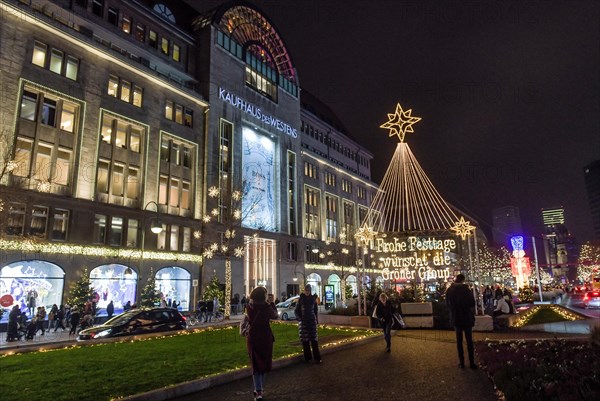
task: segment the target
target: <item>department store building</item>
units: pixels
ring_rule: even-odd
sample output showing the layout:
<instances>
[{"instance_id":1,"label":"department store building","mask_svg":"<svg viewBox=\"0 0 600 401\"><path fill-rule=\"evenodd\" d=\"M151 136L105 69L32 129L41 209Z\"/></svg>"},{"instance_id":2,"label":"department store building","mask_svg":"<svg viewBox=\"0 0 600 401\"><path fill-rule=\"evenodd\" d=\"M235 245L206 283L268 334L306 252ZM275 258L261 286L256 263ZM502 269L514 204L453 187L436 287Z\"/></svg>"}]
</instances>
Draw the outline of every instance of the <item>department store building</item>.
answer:
<instances>
[{"instance_id":1,"label":"department store building","mask_svg":"<svg viewBox=\"0 0 600 401\"><path fill-rule=\"evenodd\" d=\"M1 87L0 220L0 295L22 304L27 294L36 291L39 305L65 304L69 288L87 269L101 309L112 299L118 310L126 301L138 302L141 289L152 276L167 300L175 299L183 310L191 310L214 275L223 283L227 280L225 262L231 261L232 294L248 294L258 284L280 297L296 294L306 281L321 295L325 285L332 285L339 300L345 282L356 292L356 247L352 237L377 188L370 178L371 153L352 139L347 129L324 104L303 89L289 49L271 21L258 8L242 2L226 4L213 10L195 10L182 1L42 0L0 0L0 83Z\"/></svg>"}]
</instances>

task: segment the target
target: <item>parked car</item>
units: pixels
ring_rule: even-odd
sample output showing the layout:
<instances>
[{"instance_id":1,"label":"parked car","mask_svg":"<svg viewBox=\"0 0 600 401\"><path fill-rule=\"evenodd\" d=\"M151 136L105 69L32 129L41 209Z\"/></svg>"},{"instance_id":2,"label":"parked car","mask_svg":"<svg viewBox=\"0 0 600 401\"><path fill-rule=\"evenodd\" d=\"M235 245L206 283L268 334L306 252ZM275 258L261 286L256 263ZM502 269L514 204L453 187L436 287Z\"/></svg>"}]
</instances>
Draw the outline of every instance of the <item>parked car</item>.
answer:
<instances>
[{"instance_id":1,"label":"parked car","mask_svg":"<svg viewBox=\"0 0 600 401\"><path fill-rule=\"evenodd\" d=\"M276 305L279 317L282 320L295 320L296 316L294 310L298 301L299 296L293 296L284 301L279 303Z\"/></svg>"},{"instance_id":2,"label":"parked car","mask_svg":"<svg viewBox=\"0 0 600 401\"><path fill-rule=\"evenodd\" d=\"M112 318L100 325L82 330L78 333L77 341L81 341L113 337L144 334L171 331L182 330L186 329L186 319L181 313L174 309L170 308L150 308L146 309L135 309L127 311Z\"/></svg>"},{"instance_id":3,"label":"parked car","mask_svg":"<svg viewBox=\"0 0 600 401\"><path fill-rule=\"evenodd\" d=\"M600 308L600 291L593 291L591 292L587 292L584 297L583 299L583 303L585 308Z\"/></svg>"}]
</instances>

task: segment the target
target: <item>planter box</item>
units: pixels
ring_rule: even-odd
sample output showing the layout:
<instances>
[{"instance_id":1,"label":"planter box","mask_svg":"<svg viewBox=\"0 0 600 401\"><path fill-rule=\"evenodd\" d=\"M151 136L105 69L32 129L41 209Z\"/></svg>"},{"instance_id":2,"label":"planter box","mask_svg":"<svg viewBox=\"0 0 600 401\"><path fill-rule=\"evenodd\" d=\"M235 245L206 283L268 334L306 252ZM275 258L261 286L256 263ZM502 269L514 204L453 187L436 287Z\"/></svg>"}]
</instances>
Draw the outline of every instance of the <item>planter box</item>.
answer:
<instances>
[{"instance_id":1,"label":"planter box","mask_svg":"<svg viewBox=\"0 0 600 401\"><path fill-rule=\"evenodd\" d=\"M475 326L473 327L473 331L493 331L494 328L493 323L493 319L491 316L487 315L476 315L475 318Z\"/></svg>"},{"instance_id":2,"label":"planter box","mask_svg":"<svg viewBox=\"0 0 600 401\"><path fill-rule=\"evenodd\" d=\"M407 328L434 328L433 308L431 302L425 302L421 303L401 303L401 314L405 323Z\"/></svg>"},{"instance_id":3,"label":"planter box","mask_svg":"<svg viewBox=\"0 0 600 401\"><path fill-rule=\"evenodd\" d=\"M362 327L369 328L371 319L369 316L355 316L339 315L323 314L319 314L319 324L329 324L345 326L358 327Z\"/></svg>"}]
</instances>

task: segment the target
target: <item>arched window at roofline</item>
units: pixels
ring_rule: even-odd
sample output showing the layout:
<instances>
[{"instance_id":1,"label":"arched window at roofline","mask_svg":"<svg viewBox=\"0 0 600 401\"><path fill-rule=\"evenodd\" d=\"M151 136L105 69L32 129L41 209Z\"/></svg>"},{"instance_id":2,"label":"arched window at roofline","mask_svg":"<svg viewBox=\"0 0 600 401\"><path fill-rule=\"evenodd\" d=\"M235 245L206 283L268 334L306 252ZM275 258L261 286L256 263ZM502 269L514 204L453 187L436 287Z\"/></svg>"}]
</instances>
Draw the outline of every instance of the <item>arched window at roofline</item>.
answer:
<instances>
[{"instance_id":1,"label":"arched window at roofline","mask_svg":"<svg viewBox=\"0 0 600 401\"><path fill-rule=\"evenodd\" d=\"M292 64L291 57L282 39L274 26L267 17L253 5L241 2L234 2L222 6L214 15L212 22L216 26L245 48L250 44L259 44L270 56L273 66L277 73L289 81L297 85L297 78L295 69Z\"/></svg>"}]
</instances>

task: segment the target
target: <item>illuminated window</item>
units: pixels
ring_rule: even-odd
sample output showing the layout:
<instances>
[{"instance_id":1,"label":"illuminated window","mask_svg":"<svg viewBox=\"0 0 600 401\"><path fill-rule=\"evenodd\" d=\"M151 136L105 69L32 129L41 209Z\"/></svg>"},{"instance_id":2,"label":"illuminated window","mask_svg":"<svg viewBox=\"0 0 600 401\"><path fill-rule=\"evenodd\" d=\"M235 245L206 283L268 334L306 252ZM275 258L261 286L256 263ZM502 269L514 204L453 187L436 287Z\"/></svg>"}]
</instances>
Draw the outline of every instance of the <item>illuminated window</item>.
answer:
<instances>
[{"instance_id":1,"label":"illuminated window","mask_svg":"<svg viewBox=\"0 0 600 401\"><path fill-rule=\"evenodd\" d=\"M181 203L180 207L183 209L190 209L190 183L183 180L182 184Z\"/></svg>"},{"instance_id":2,"label":"illuminated window","mask_svg":"<svg viewBox=\"0 0 600 401\"><path fill-rule=\"evenodd\" d=\"M59 50L55 49L51 49L50 61L49 70L58 74L61 74L62 69L63 57L63 52Z\"/></svg>"},{"instance_id":3,"label":"illuminated window","mask_svg":"<svg viewBox=\"0 0 600 401\"><path fill-rule=\"evenodd\" d=\"M52 232L51 234L52 240L60 241L64 241L67 239L69 218L69 211L64 209L60 209L56 208L58 209L54 209L53 218Z\"/></svg>"},{"instance_id":4,"label":"illuminated window","mask_svg":"<svg viewBox=\"0 0 600 401\"><path fill-rule=\"evenodd\" d=\"M61 112L60 125L61 130L73 133L75 122L75 117L76 105L67 102L63 102L62 108Z\"/></svg>"},{"instance_id":5,"label":"illuminated window","mask_svg":"<svg viewBox=\"0 0 600 401\"><path fill-rule=\"evenodd\" d=\"M135 36L136 40L141 41L139 42L144 42L145 38L145 34L146 30L145 26L143 24L137 23L136 25L135 32Z\"/></svg>"},{"instance_id":6,"label":"illuminated window","mask_svg":"<svg viewBox=\"0 0 600 401\"><path fill-rule=\"evenodd\" d=\"M352 192L352 182L348 180L344 179L342 179L342 190L347 193L351 194Z\"/></svg>"},{"instance_id":7,"label":"illuminated window","mask_svg":"<svg viewBox=\"0 0 600 401\"><path fill-rule=\"evenodd\" d=\"M107 216L105 215L96 214L94 222L93 241L95 243L104 244L106 237L106 228Z\"/></svg>"},{"instance_id":8,"label":"illuminated window","mask_svg":"<svg viewBox=\"0 0 600 401\"><path fill-rule=\"evenodd\" d=\"M32 58L32 62L33 64L43 68L45 67L46 59L46 55L48 46L46 44L36 41L35 40Z\"/></svg>"},{"instance_id":9,"label":"illuminated window","mask_svg":"<svg viewBox=\"0 0 600 401\"><path fill-rule=\"evenodd\" d=\"M54 127L56 122L56 106L57 102L55 100L48 98L44 98L42 106L41 123L47 125Z\"/></svg>"},{"instance_id":10,"label":"illuminated window","mask_svg":"<svg viewBox=\"0 0 600 401\"><path fill-rule=\"evenodd\" d=\"M190 252L191 250L191 243L192 231L190 227L183 227L183 232L182 251L185 252Z\"/></svg>"},{"instance_id":11,"label":"illuminated window","mask_svg":"<svg viewBox=\"0 0 600 401\"><path fill-rule=\"evenodd\" d=\"M183 107L180 105L175 105L175 122L177 122L179 124L183 124Z\"/></svg>"},{"instance_id":12,"label":"illuminated window","mask_svg":"<svg viewBox=\"0 0 600 401\"><path fill-rule=\"evenodd\" d=\"M111 195L120 197L123 196L124 172L124 165L120 163L114 163L113 165L110 184L111 188Z\"/></svg>"},{"instance_id":13,"label":"illuminated window","mask_svg":"<svg viewBox=\"0 0 600 401\"><path fill-rule=\"evenodd\" d=\"M48 208L41 206L33 206L31 210L31 218L29 234L35 236L41 237L45 237L48 223Z\"/></svg>"},{"instance_id":14,"label":"illuminated window","mask_svg":"<svg viewBox=\"0 0 600 401\"><path fill-rule=\"evenodd\" d=\"M178 250L179 240L179 226L177 225L171 225L170 230L170 245L169 249L172 251L176 251Z\"/></svg>"},{"instance_id":15,"label":"illuminated window","mask_svg":"<svg viewBox=\"0 0 600 401\"><path fill-rule=\"evenodd\" d=\"M172 57L173 60L179 62L180 60L181 55L180 52L180 46L175 44L173 44Z\"/></svg>"},{"instance_id":16,"label":"illuminated window","mask_svg":"<svg viewBox=\"0 0 600 401\"><path fill-rule=\"evenodd\" d=\"M60 146L57 152L56 163L54 167L53 183L61 185L68 185L70 173L72 151L68 149L60 148Z\"/></svg>"},{"instance_id":17,"label":"illuminated window","mask_svg":"<svg viewBox=\"0 0 600 401\"><path fill-rule=\"evenodd\" d=\"M123 230L123 219L119 217L112 217L111 220L110 230L109 245L118 246L122 244Z\"/></svg>"},{"instance_id":18,"label":"illuminated window","mask_svg":"<svg viewBox=\"0 0 600 401\"><path fill-rule=\"evenodd\" d=\"M169 53L169 40L166 38L162 37L161 40L161 50L163 54L168 55Z\"/></svg>"},{"instance_id":19,"label":"illuminated window","mask_svg":"<svg viewBox=\"0 0 600 401\"><path fill-rule=\"evenodd\" d=\"M139 186L138 181L139 169L130 167L128 169L127 181L126 185L127 189L127 198L132 199L138 199L139 193Z\"/></svg>"},{"instance_id":20,"label":"illuminated window","mask_svg":"<svg viewBox=\"0 0 600 401\"><path fill-rule=\"evenodd\" d=\"M325 197L326 209L326 239L330 241L337 241L338 221L338 198L327 194Z\"/></svg>"},{"instance_id":21,"label":"illuminated window","mask_svg":"<svg viewBox=\"0 0 600 401\"><path fill-rule=\"evenodd\" d=\"M98 162L97 172L96 189L97 193L108 193L109 184L108 180L110 168L110 161L101 159Z\"/></svg>"},{"instance_id":22,"label":"illuminated window","mask_svg":"<svg viewBox=\"0 0 600 401\"><path fill-rule=\"evenodd\" d=\"M316 165L314 165L310 163L305 161L304 164L304 175L308 177L316 179L318 174Z\"/></svg>"},{"instance_id":23,"label":"illuminated window","mask_svg":"<svg viewBox=\"0 0 600 401\"><path fill-rule=\"evenodd\" d=\"M127 235L127 239L126 246L129 247L137 247L138 239L138 233L139 221L134 219L128 219Z\"/></svg>"},{"instance_id":24,"label":"illuminated window","mask_svg":"<svg viewBox=\"0 0 600 401\"><path fill-rule=\"evenodd\" d=\"M38 94L24 90L23 93L21 107L20 117L32 121L36 121L37 109L37 104Z\"/></svg>"},{"instance_id":25,"label":"illuminated window","mask_svg":"<svg viewBox=\"0 0 600 401\"><path fill-rule=\"evenodd\" d=\"M31 159L33 144L33 140L26 138L17 138L15 149L15 155L14 160L17 164L17 168L13 171L13 175L17 176L28 177L31 164Z\"/></svg>"},{"instance_id":26,"label":"illuminated window","mask_svg":"<svg viewBox=\"0 0 600 401\"><path fill-rule=\"evenodd\" d=\"M36 152L34 158L34 165L32 175L36 180L45 182L49 179L51 171L52 149L53 148L52 144L42 143L38 143Z\"/></svg>"},{"instance_id":27,"label":"illuminated window","mask_svg":"<svg viewBox=\"0 0 600 401\"><path fill-rule=\"evenodd\" d=\"M172 177L170 181L169 196L169 205L175 207L179 206L179 190L180 192L179 184L180 180L173 178Z\"/></svg>"},{"instance_id":28,"label":"illuminated window","mask_svg":"<svg viewBox=\"0 0 600 401\"><path fill-rule=\"evenodd\" d=\"M70 79L72 80L76 80L77 78L78 73L79 61L77 58L71 56L67 56L66 67L65 76Z\"/></svg>"},{"instance_id":29,"label":"illuminated window","mask_svg":"<svg viewBox=\"0 0 600 401\"><path fill-rule=\"evenodd\" d=\"M180 124L184 125L188 127L192 127L193 123L193 111L185 107L170 100L167 100L165 106L165 118L169 120L174 121Z\"/></svg>"},{"instance_id":30,"label":"illuminated window","mask_svg":"<svg viewBox=\"0 0 600 401\"><path fill-rule=\"evenodd\" d=\"M106 112L103 116L101 131L101 138L102 142L115 146L119 148L126 149L134 153L140 153L141 143L145 131L143 127L134 124L128 121L122 120L107 113Z\"/></svg>"},{"instance_id":31,"label":"illuminated window","mask_svg":"<svg viewBox=\"0 0 600 401\"><path fill-rule=\"evenodd\" d=\"M130 137L130 144L129 148L132 152L139 153L140 151L140 145L142 133L142 129L132 126L131 128Z\"/></svg>"},{"instance_id":32,"label":"illuminated window","mask_svg":"<svg viewBox=\"0 0 600 401\"><path fill-rule=\"evenodd\" d=\"M320 204L319 200L320 194L318 190L306 186L304 192L305 209L304 228L306 238L320 239L320 211L319 213Z\"/></svg>"},{"instance_id":33,"label":"illuminated window","mask_svg":"<svg viewBox=\"0 0 600 401\"><path fill-rule=\"evenodd\" d=\"M166 205L167 204L168 192L168 184L169 180L168 176L161 175L159 179L159 190L158 203L162 205Z\"/></svg>"},{"instance_id":34,"label":"illuminated window","mask_svg":"<svg viewBox=\"0 0 600 401\"><path fill-rule=\"evenodd\" d=\"M130 103L138 107L142 107L143 95L143 90L141 87L137 86L126 80L123 80L113 75L110 75L109 78L107 90L107 94L113 97L118 98L125 102Z\"/></svg>"},{"instance_id":35,"label":"illuminated window","mask_svg":"<svg viewBox=\"0 0 600 401\"><path fill-rule=\"evenodd\" d=\"M296 212L296 156L292 151L288 151L287 156L288 156L287 167L287 179L288 201L288 234L293 235L297 235L296 228L296 221L297 219Z\"/></svg>"},{"instance_id":36,"label":"illuminated window","mask_svg":"<svg viewBox=\"0 0 600 401\"><path fill-rule=\"evenodd\" d=\"M326 185L334 187L336 186L336 177L333 173L326 171L325 174L325 181Z\"/></svg>"},{"instance_id":37,"label":"illuminated window","mask_svg":"<svg viewBox=\"0 0 600 401\"><path fill-rule=\"evenodd\" d=\"M129 16L123 15L121 19L121 27L122 31L128 34L132 33L131 32L131 17Z\"/></svg>"},{"instance_id":38,"label":"illuminated window","mask_svg":"<svg viewBox=\"0 0 600 401\"><path fill-rule=\"evenodd\" d=\"M366 189L364 187L360 186L358 186L357 190L357 194L358 198L362 199L366 199L367 193Z\"/></svg>"},{"instance_id":39,"label":"illuminated window","mask_svg":"<svg viewBox=\"0 0 600 401\"><path fill-rule=\"evenodd\" d=\"M151 30L150 29L148 37L149 41L149 45L153 48L158 48L158 35L155 31Z\"/></svg>"},{"instance_id":40,"label":"illuminated window","mask_svg":"<svg viewBox=\"0 0 600 401\"><path fill-rule=\"evenodd\" d=\"M12 203L9 208L7 223L6 228L6 233L9 235L23 235L24 231L25 221L25 214L26 208L24 204L16 203Z\"/></svg>"},{"instance_id":41,"label":"illuminated window","mask_svg":"<svg viewBox=\"0 0 600 401\"><path fill-rule=\"evenodd\" d=\"M118 147L122 148L127 149L127 132L129 125L124 122L125 121L117 120L116 123L116 134L115 145Z\"/></svg>"}]
</instances>

